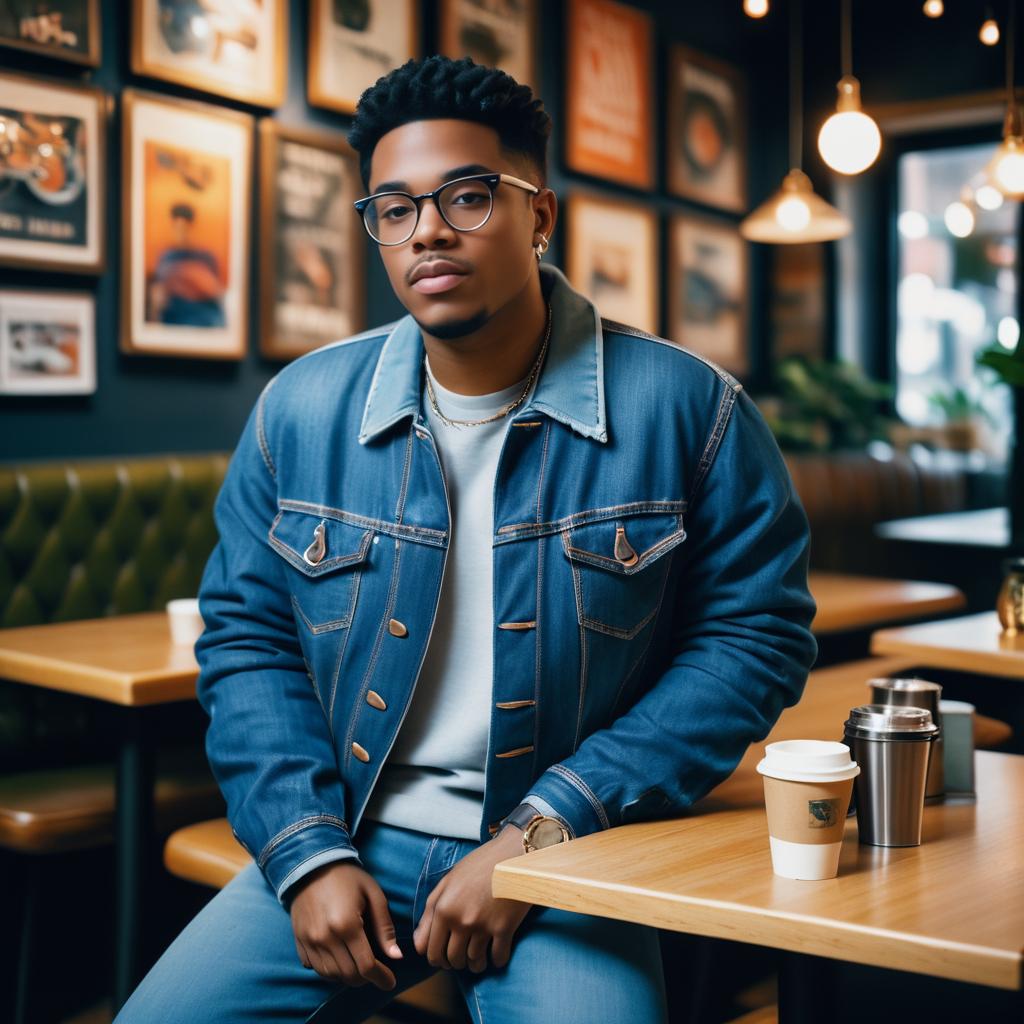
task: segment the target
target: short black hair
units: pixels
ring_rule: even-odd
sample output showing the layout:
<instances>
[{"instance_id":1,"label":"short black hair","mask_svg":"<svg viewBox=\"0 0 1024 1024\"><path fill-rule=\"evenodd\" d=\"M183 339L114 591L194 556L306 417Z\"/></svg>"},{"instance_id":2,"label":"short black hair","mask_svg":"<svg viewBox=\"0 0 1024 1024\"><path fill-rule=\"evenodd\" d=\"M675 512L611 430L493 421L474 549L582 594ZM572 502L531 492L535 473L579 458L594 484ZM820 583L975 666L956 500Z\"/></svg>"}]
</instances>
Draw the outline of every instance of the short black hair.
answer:
<instances>
[{"instance_id":1,"label":"short black hair","mask_svg":"<svg viewBox=\"0 0 1024 1024\"><path fill-rule=\"evenodd\" d=\"M495 128L505 150L527 157L544 182L546 178L546 148L552 121L528 86L522 85L504 71L480 65L467 57L456 60L436 54L421 60L410 60L381 78L361 95L348 138L350 144L360 155L360 173L368 190L373 151L381 137L393 129L414 121L449 118L476 122Z\"/></svg>"}]
</instances>

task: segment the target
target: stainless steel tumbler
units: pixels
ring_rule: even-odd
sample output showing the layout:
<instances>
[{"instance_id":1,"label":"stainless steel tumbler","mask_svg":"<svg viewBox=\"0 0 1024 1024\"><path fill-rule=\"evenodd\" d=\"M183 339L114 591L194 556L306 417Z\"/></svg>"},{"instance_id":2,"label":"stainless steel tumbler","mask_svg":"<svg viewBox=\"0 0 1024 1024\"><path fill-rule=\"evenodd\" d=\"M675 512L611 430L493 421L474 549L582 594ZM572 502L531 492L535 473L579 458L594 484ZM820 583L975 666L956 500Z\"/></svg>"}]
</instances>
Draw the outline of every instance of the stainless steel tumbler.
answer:
<instances>
[{"instance_id":1,"label":"stainless steel tumbler","mask_svg":"<svg viewBox=\"0 0 1024 1024\"><path fill-rule=\"evenodd\" d=\"M853 708L845 725L845 741L862 770L855 783L859 841L865 844L890 847L920 846L923 810L930 749L938 731L928 710L909 706L871 704Z\"/></svg>"},{"instance_id":2,"label":"stainless steel tumbler","mask_svg":"<svg viewBox=\"0 0 1024 1024\"><path fill-rule=\"evenodd\" d=\"M939 731L931 749L926 787L926 799L941 799L945 790L944 767L944 747L940 701L941 703L942 685L926 680L917 678L875 678L868 681L871 691L871 701L875 704L914 706L928 709Z\"/></svg>"}]
</instances>

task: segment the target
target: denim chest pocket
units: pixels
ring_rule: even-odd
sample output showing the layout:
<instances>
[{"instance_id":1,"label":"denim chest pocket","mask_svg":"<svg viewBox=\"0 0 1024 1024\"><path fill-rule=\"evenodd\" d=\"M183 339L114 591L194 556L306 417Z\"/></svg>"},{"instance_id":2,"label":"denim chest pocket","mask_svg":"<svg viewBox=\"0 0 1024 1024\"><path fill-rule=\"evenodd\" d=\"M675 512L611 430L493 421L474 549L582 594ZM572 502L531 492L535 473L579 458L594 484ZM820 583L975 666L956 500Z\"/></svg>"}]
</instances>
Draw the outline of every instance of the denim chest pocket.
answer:
<instances>
[{"instance_id":1,"label":"denim chest pocket","mask_svg":"<svg viewBox=\"0 0 1024 1024\"><path fill-rule=\"evenodd\" d=\"M350 624L357 598L360 574L365 565L373 536L372 530L315 514L283 508L272 523L268 537L270 544L291 568L288 578L292 604L297 618L314 635L344 628Z\"/></svg>"},{"instance_id":2,"label":"denim chest pocket","mask_svg":"<svg viewBox=\"0 0 1024 1024\"><path fill-rule=\"evenodd\" d=\"M657 511L609 512L607 518L571 527L562 533L562 544L572 569L578 622L584 627L617 638L632 639L653 619L660 607L665 584L672 560L666 556L687 538L683 522L683 502L665 502L656 504Z\"/></svg>"}]
</instances>

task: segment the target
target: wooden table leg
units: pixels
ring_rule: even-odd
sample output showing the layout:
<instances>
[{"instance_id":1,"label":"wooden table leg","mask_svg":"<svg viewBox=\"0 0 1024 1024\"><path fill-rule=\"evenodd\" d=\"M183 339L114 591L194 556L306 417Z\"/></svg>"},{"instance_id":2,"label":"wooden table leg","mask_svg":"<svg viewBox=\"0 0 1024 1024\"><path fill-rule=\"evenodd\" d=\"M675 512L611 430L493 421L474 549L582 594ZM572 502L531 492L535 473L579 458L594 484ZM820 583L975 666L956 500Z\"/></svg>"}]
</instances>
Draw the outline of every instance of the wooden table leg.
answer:
<instances>
[{"instance_id":1,"label":"wooden table leg","mask_svg":"<svg viewBox=\"0 0 1024 1024\"><path fill-rule=\"evenodd\" d=\"M114 1013L123 1006L140 979L142 906L145 892L145 876L152 835L155 752L146 741L142 708L119 707L120 733L116 782L116 856Z\"/></svg>"}]
</instances>

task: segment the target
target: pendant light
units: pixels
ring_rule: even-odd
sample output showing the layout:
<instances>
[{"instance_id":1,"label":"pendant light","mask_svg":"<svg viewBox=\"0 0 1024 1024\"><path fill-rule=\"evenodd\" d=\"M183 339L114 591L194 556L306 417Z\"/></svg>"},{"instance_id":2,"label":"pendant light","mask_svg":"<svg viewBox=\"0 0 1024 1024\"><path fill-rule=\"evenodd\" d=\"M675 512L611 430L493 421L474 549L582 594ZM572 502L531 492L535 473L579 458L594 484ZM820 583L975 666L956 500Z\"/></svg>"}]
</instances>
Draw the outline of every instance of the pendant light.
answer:
<instances>
[{"instance_id":1,"label":"pendant light","mask_svg":"<svg viewBox=\"0 0 1024 1024\"><path fill-rule=\"evenodd\" d=\"M790 141L791 169L785 177L780 188L741 222L739 229L741 235L748 240L769 243L796 243L830 241L845 236L853 229L850 221L839 211L815 194L811 181L800 168L802 161L802 52L800 0L790 0Z\"/></svg>"},{"instance_id":2,"label":"pendant light","mask_svg":"<svg viewBox=\"0 0 1024 1024\"><path fill-rule=\"evenodd\" d=\"M766 16L769 10L769 4L768 0L744 0L743 5L744 13L749 17L756 19Z\"/></svg>"},{"instance_id":3,"label":"pendant light","mask_svg":"<svg viewBox=\"0 0 1024 1024\"><path fill-rule=\"evenodd\" d=\"M925 0L923 7L923 12L927 17L935 19L941 17L944 12L944 5L943 0Z\"/></svg>"},{"instance_id":4,"label":"pendant light","mask_svg":"<svg viewBox=\"0 0 1024 1024\"><path fill-rule=\"evenodd\" d=\"M837 85L838 97L836 112L826 120L818 135L819 152L827 165L835 171L848 175L859 174L872 165L877 158L881 147L881 135L876 122L861 110L860 83L852 74L852 41L850 0L842 0L841 23L841 56L842 76Z\"/></svg>"},{"instance_id":5,"label":"pendant light","mask_svg":"<svg viewBox=\"0 0 1024 1024\"><path fill-rule=\"evenodd\" d=\"M988 167L988 178L1006 198L1024 199L1024 139L1022 135L1021 115L1016 100L1013 67L1015 40L1015 0L1010 0L1005 44L1006 52L1007 108L1003 131L1003 141Z\"/></svg>"}]
</instances>

